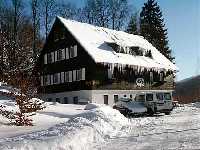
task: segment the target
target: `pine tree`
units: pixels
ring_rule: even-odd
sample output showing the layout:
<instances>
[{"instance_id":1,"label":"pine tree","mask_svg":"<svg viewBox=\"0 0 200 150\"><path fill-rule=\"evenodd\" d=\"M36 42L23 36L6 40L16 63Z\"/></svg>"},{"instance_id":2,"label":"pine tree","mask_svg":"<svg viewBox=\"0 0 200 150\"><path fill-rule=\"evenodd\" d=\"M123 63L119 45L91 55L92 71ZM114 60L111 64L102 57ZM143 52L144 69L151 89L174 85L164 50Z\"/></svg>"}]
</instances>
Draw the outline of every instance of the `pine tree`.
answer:
<instances>
[{"instance_id":1,"label":"pine tree","mask_svg":"<svg viewBox=\"0 0 200 150\"><path fill-rule=\"evenodd\" d=\"M128 32L128 33L137 35L138 34L137 21L137 13L135 13L135 14L131 16L130 21L127 28L126 32Z\"/></svg>"},{"instance_id":2,"label":"pine tree","mask_svg":"<svg viewBox=\"0 0 200 150\"><path fill-rule=\"evenodd\" d=\"M171 54L171 50L168 45L167 34L167 30L165 27L163 16L159 6L155 0L148 0L144 5L140 14L140 34L143 36L154 46L166 57L170 60L173 61L174 59Z\"/></svg>"}]
</instances>

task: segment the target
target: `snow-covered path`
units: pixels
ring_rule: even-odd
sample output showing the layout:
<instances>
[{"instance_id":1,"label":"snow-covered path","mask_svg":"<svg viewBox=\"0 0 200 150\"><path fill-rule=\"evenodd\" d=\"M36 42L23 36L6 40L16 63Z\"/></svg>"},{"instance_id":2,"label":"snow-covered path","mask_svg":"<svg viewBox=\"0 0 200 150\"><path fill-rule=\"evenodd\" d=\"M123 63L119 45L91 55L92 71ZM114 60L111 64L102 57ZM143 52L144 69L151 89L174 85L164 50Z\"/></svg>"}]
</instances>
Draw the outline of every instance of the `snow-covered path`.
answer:
<instances>
[{"instance_id":1,"label":"snow-covered path","mask_svg":"<svg viewBox=\"0 0 200 150\"><path fill-rule=\"evenodd\" d=\"M143 118L137 118L133 120L140 122L141 124L137 126L134 130L124 137L115 137L107 140L107 144L103 146L97 144L97 149L116 150L133 150L142 149L146 150L165 149L200 149L200 109L198 108L188 106L183 108L177 108L171 115L167 116L159 116Z\"/></svg>"}]
</instances>

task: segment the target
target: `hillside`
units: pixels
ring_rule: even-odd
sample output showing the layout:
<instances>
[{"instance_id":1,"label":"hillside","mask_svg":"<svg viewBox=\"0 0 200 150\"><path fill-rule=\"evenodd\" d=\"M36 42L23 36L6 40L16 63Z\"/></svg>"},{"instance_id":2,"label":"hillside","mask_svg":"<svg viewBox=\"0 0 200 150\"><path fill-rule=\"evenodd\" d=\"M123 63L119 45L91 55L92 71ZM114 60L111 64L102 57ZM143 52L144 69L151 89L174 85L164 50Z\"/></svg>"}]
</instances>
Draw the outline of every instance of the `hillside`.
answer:
<instances>
[{"instance_id":1,"label":"hillside","mask_svg":"<svg viewBox=\"0 0 200 150\"><path fill-rule=\"evenodd\" d=\"M176 87L174 95L175 95L175 99L179 101L181 103L188 103L196 101L200 101L200 75L193 77L182 80L176 83Z\"/></svg>"}]
</instances>

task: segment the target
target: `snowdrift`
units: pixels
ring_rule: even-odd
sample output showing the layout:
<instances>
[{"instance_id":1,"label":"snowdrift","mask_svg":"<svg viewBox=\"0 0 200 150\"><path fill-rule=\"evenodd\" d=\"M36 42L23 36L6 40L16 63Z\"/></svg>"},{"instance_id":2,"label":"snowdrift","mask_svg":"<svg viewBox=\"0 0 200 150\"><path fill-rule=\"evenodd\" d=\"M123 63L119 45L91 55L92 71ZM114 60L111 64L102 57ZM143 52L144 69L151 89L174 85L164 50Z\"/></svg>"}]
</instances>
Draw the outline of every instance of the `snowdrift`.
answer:
<instances>
[{"instance_id":1,"label":"snowdrift","mask_svg":"<svg viewBox=\"0 0 200 150\"><path fill-rule=\"evenodd\" d=\"M15 149L26 150L24 149L33 150L44 150L67 149L79 150L88 149L93 149L95 144L99 144L105 142L106 139L117 135L119 136L125 134L127 128L130 124L129 120L117 111L108 106L98 106L89 111L76 115L67 121L67 122L56 125L48 129L19 136L12 138L0 139L0 149L6 150L7 149Z\"/></svg>"}]
</instances>

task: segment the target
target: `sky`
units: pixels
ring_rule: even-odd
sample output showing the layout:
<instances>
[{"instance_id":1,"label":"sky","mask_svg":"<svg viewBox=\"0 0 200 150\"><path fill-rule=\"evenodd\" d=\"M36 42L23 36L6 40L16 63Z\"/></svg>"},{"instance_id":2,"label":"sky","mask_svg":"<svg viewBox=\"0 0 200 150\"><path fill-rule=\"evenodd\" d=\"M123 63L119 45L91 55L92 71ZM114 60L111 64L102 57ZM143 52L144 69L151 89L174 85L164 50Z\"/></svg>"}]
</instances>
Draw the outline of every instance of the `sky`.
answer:
<instances>
[{"instance_id":1,"label":"sky","mask_svg":"<svg viewBox=\"0 0 200 150\"><path fill-rule=\"evenodd\" d=\"M175 62L178 68L179 68L179 72L177 74L177 81L193 76L200 74L200 0L157 0L158 3L162 11L164 20L165 20L165 26L168 30L168 35L169 45L173 52L173 56L175 56ZM147 0L128 0L129 4L131 4L131 9L133 9L133 11L140 11L142 7ZM76 4L78 6L83 6L85 0L67 0L69 1Z\"/></svg>"}]
</instances>

